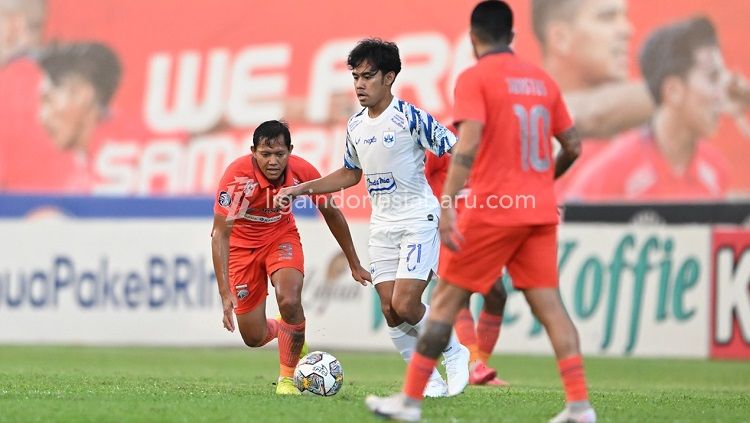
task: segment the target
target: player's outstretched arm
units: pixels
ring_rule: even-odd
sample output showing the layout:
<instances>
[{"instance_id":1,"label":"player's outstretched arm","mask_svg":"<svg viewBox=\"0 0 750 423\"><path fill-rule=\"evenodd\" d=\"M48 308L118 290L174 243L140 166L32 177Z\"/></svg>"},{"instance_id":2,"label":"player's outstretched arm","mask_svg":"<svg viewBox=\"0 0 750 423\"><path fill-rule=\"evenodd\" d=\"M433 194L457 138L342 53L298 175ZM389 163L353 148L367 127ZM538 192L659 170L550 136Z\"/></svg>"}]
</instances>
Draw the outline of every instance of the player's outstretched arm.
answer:
<instances>
[{"instance_id":1,"label":"player's outstretched arm","mask_svg":"<svg viewBox=\"0 0 750 423\"><path fill-rule=\"evenodd\" d=\"M469 176L481 139L484 125L477 121L467 120L461 122L459 126L459 140L452 149L452 159L446 179L441 200L441 217L439 225L442 243L450 250L456 251L463 239L456 226L455 219L455 211L453 207L453 202L458 191L464 187Z\"/></svg>"},{"instance_id":2,"label":"player's outstretched arm","mask_svg":"<svg viewBox=\"0 0 750 423\"><path fill-rule=\"evenodd\" d=\"M328 197L324 197L319 201L318 208L325 220L330 230L346 257L354 279L365 287L368 281L372 281L370 273L361 266L359 258L356 252L347 221L340 210L336 206L332 198Z\"/></svg>"},{"instance_id":3,"label":"player's outstretched arm","mask_svg":"<svg viewBox=\"0 0 750 423\"><path fill-rule=\"evenodd\" d=\"M227 220L226 216L219 214L215 214L214 218L214 222L211 234L211 244L213 264L219 291L222 300L223 310L223 325L228 331L233 332L235 328L233 312L236 305L236 301L229 289L228 267L229 251L229 240L233 222Z\"/></svg>"},{"instance_id":4,"label":"player's outstretched arm","mask_svg":"<svg viewBox=\"0 0 750 423\"><path fill-rule=\"evenodd\" d=\"M579 156L581 152L581 140L578 134L575 125L559 134L555 134L555 138L560 142L562 149L558 152L555 163L555 179L556 179L563 175L570 167Z\"/></svg>"},{"instance_id":5,"label":"player's outstretched arm","mask_svg":"<svg viewBox=\"0 0 750 423\"><path fill-rule=\"evenodd\" d=\"M304 195L325 194L348 188L358 183L362 176L362 169L352 169L345 167L339 169L324 177L302 183L295 186L283 188L274 196L274 203L275 207L285 207L290 204L291 200L300 195Z\"/></svg>"},{"instance_id":6,"label":"player's outstretched arm","mask_svg":"<svg viewBox=\"0 0 750 423\"><path fill-rule=\"evenodd\" d=\"M598 87L584 90L565 92L564 97L567 105L574 118L580 135L584 138L609 138L621 132L645 123L652 116L655 106L644 81L626 81L606 84Z\"/></svg>"}]
</instances>

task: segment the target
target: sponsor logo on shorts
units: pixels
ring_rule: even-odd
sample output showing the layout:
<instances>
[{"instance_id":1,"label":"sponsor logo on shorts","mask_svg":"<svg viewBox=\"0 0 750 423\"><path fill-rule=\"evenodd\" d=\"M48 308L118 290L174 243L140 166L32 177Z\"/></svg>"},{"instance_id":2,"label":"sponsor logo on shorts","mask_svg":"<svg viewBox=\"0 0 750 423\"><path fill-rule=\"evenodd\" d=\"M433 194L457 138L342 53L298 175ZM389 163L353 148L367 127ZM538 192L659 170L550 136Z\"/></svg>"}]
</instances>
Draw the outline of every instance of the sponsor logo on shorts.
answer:
<instances>
[{"instance_id":1,"label":"sponsor logo on shorts","mask_svg":"<svg viewBox=\"0 0 750 423\"><path fill-rule=\"evenodd\" d=\"M236 285L236 287L237 295L238 299L242 299L246 298L249 294L249 290L247 288L247 284L242 284L240 285Z\"/></svg>"}]
</instances>

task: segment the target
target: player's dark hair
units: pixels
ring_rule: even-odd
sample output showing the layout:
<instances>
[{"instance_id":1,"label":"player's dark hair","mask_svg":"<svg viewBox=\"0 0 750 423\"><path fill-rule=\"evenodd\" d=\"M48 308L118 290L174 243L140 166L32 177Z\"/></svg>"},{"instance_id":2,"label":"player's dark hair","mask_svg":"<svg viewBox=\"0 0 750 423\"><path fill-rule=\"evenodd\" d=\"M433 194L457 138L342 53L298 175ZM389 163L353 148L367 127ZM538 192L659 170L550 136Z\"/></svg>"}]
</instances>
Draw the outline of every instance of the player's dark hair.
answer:
<instances>
[{"instance_id":1,"label":"player's dark hair","mask_svg":"<svg viewBox=\"0 0 750 423\"><path fill-rule=\"evenodd\" d=\"M661 91L664 80L671 76L685 76L694 65L696 51L702 47L718 46L717 34L713 24L707 17L699 16L671 24L658 29L648 37L639 55L639 61L641 72L656 103L661 105L662 99Z\"/></svg>"},{"instance_id":2,"label":"player's dark hair","mask_svg":"<svg viewBox=\"0 0 750 423\"><path fill-rule=\"evenodd\" d=\"M394 43L375 38L369 38L359 41L357 44L350 52L347 59L347 64L350 69L354 69L362 64L365 60L377 71L382 71L383 75L393 71L397 76L401 69L401 63L398 46Z\"/></svg>"},{"instance_id":3,"label":"player's dark hair","mask_svg":"<svg viewBox=\"0 0 750 423\"><path fill-rule=\"evenodd\" d=\"M122 74L122 66L115 52L105 45L97 42L76 42L65 44L54 44L43 52L39 61L40 66L50 79L54 85L59 85L64 78L73 75L85 79L94 87L98 105L103 108L107 107L119 85Z\"/></svg>"},{"instance_id":4,"label":"player's dark hair","mask_svg":"<svg viewBox=\"0 0 750 423\"><path fill-rule=\"evenodd\" d=\"M510 7L506 2L499 0L486 0L476 5L471 15L471 29L477 38L486 43L495 44L503 42L508 44L512 40L513 26L513 13Z\"/></svg>"},{"instance_id":5,"label":"player's dark hair","mask_svg":"<svg viewBox=\"0 0 750 423\"><path fill-rule=\"evenodd\" d=\"M557 20L571 21L577 12L582 0L532 0L531 5L531 21L534 34L541 46L545 47L546 43L547 27L550 21Z\"/></svg>"},{"instance_id":6,"label":"player's dark hair","mask_svg":"<svg viewBox=\"0 0 750 423\"><path fill-rule=\"evenodd\" d=\"M274 139L283 134L284 142L287 148L291 148L291 137L289 128L286 122L277 120L270 120L262 123L256 128L253 134L253 145L256 149L261 141Z\"/></svg>"}]
</instances>

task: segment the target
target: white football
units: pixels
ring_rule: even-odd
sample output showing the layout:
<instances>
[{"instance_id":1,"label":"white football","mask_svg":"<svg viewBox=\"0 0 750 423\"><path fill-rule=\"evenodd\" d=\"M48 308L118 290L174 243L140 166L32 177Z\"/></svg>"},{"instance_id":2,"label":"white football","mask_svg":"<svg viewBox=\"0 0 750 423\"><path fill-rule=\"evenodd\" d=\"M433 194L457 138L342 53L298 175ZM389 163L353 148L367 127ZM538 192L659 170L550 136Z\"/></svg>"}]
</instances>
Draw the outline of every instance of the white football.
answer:
<instances>
[{"instance_id":1,"label":"white football","mask_svg":"<svg viewBox=\"0 0 750 423\"><path fill-rule=\"evenodd\" d=\"M300 391L310 393L321 396L331 396L336 394L341 388L343 384L343 370L338 360L332 355L326 352L318 351L314 351L300 359L294 373L294 380L295 384Z\"/></svg>"}]
</instances>

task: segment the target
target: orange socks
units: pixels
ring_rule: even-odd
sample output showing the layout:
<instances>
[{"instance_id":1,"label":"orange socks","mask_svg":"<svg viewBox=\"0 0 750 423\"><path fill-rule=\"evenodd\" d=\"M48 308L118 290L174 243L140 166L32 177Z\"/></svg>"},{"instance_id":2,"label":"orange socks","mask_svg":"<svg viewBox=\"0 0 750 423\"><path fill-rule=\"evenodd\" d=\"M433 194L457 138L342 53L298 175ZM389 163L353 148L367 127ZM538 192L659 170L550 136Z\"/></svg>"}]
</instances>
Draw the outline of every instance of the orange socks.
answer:
<instances>
[{"instance_id":1,"label":"orange socks","mask_svg":"<svg viewBox=\"0 0 750 423\"><path fill-rule=\"evenodd\" d=\"M403 391L406 396L414 400L423 400L423 392L428 381L433 372L437 359L431 359L415 352L410 361L408 367Z\"/></svg>"},{"instance_id":2,"label":"orange socks","mask_svg":"<svg viewBox=\"0 0 750 423\"><path fill-rule=\"evenodd\" d=\"M465 346L469 349L471 355L470 360L472 362L478 358L478 349L473 316L468 308L463 308L458 313L455 320L454 327L459 343Z\"/></svg>"},{"instance_id":3,"label":"orange socks","mask_svg":"<svg viewBox=\"0 0 750 423\"><path fill-rule=\"evenodd\" d=\"M265 345L277 337L278 331L278 322L274 319L267 319L267 331L266 336L260 345L261 346Z\"/></svg>"},{"instance_id":4,"label":"orange socks","mask_svg":"<svg viewBox=\"0 0 750 423\"><path fill-rule=\"evenodd\" d=\"M476 341L478 348L478 359L486 364L495 346L499 336L502 320L502 316L490 314L483 311L480 314L476 330Z\"/></svg>"},{"instance_id":5,"label":"orange socks","mask_svg":"<svg viewBox=\"0 0 750 423\"><path fill-rule=\"evenodd\" d=\"M292 377L296 366L298 362L300 353L305 341L305 321L295 325L291 325L283 321L283 319L278 322L278 339L279 349L280 371L280 376L285 377Z\"/></svg>"},{"instance_id":6,"label":"orange socks","mask_svg":"<svg viewBox=\"0 0 750 423\"><path fill-rule=\"evenodd\" d=\"M582 358L580 355L574 355L558 360L558 365L563 384L567 402L582 401L588 401L588 396Z\"/></svg>"}]
</instances>

